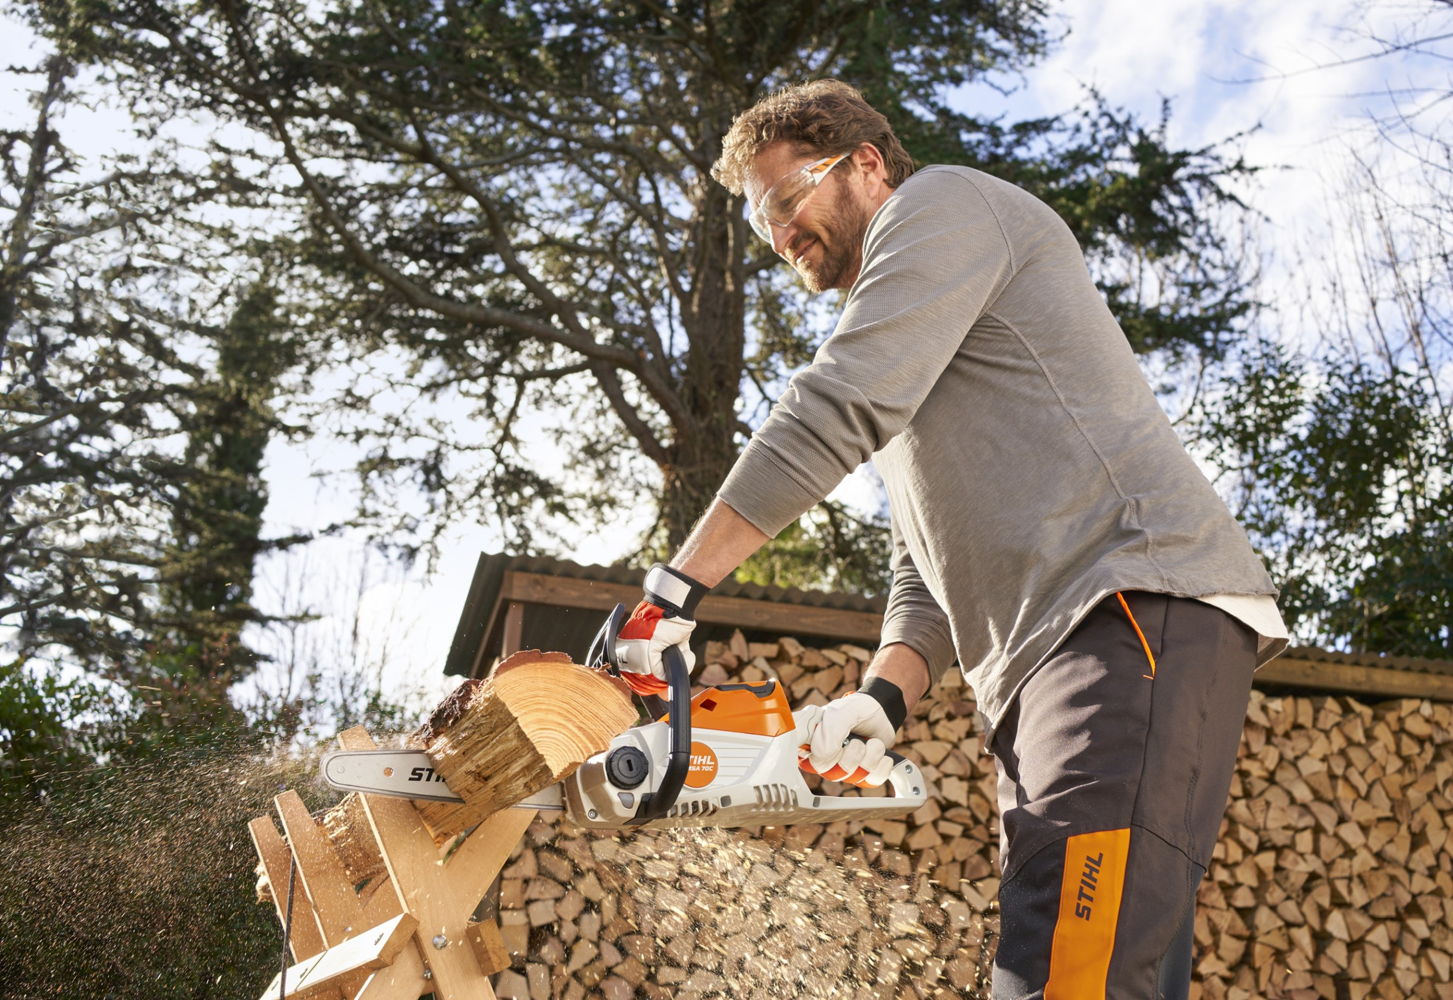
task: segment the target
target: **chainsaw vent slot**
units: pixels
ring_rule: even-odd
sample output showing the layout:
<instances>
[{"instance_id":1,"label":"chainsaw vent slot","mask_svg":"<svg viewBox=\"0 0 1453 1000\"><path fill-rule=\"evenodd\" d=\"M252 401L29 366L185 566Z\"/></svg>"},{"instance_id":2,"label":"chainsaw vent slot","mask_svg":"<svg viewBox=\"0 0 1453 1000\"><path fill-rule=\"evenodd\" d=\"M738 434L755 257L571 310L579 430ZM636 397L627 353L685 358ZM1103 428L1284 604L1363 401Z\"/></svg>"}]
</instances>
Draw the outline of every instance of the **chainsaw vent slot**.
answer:
<instances>
[{"instance_id":1,"label":"chainsaw vent slot","mask_svg":"<svg viewBox=\"0 0 1453 1000\"><path fill-rule=\"evenodd\" d=\"M717 811L717 806L712 802L705 800L695 800L682 803L676 803L667 814L672 817L693 816L709 816Z\"/></svg>"},{"instance_id":2,"label":"chainsaw vent slot","mask_svg":"<svg viewBox=\"0 0 1453 1000\"><path fill-rule=\"evenodd\" d=\"M757 786L755 790L759 807L770 810L784 810L795 809L797 805L796 793L787 785L778 783Z\"/></svg>"}]
</instances>

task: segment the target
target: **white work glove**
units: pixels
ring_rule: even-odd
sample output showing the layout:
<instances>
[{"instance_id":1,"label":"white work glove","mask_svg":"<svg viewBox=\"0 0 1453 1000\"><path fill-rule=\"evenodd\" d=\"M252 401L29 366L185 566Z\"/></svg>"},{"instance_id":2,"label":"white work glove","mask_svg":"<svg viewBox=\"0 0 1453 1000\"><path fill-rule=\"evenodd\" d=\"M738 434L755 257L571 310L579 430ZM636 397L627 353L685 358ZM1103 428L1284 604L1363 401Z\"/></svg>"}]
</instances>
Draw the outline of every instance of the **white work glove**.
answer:
<instances>
[{"instance_id":1,"label":"white work glove","mask_svg":"<svg viewBox=\"0 0 1453 1000\"><path fill-rule=\"evenodd\" d=\"M880 786L886 781L895 763L886 753L896 740L896 732L907 715L901 689L882 678L872 678L859 690L821 707L808 707L796 713L800 743L807 756L799 756L799 765L805 770L831 780L840 780L860 786Z\"/></svg>"},{"instance_id":2,"label":"white work glove","mask_svg":"<svg viewBox=\"0 0 1453 1000\"><path fill-rule=\"evenodd\" d=\"M663 695L670 689L661 655L667 647L676 646L684 659L689 677L695 667L695 656L687 643L696 623L693 617L696 605L709 588L674 569L657 562L648 572L644 586L644 597L620 631L615 643L616 658L624 681L639 694Z\"/></svg>"}]
</instances>

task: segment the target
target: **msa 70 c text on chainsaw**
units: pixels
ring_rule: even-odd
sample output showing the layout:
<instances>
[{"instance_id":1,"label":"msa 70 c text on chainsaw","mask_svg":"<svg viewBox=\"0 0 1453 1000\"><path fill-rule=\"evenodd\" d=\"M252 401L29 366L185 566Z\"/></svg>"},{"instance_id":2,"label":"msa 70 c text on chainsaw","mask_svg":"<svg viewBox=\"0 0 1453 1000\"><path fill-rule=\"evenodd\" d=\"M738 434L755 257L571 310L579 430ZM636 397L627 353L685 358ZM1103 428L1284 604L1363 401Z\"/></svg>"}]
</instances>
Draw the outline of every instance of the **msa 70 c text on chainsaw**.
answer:
<instances>
[{"instance_id":1,"label":"msa 70 c text on chainsaw","mask_svg":"<svg viewBox=\"0 0 1453 1000\"><path fill-rule=\"evenodd\" d=\"M574 824L588 828L785 825L900 816L915 810L926 802L929 790L923 774L912 762L896 754L887 783L892 795L828 795L809 788L799 764L807 734L790 709L783 686L777 681L709 687L691 698L688 671L678 650L666 649L669 709L660 719L628 729L562 781L516 804L520 807L561 810ZM423 751L341 751L325 756L322 771L327 783L344 790L440 801L462 801L436 772ZM614 644L626 611L619 604L595 638L586 665L619 673Z\"/></svg>"}]
</instances>

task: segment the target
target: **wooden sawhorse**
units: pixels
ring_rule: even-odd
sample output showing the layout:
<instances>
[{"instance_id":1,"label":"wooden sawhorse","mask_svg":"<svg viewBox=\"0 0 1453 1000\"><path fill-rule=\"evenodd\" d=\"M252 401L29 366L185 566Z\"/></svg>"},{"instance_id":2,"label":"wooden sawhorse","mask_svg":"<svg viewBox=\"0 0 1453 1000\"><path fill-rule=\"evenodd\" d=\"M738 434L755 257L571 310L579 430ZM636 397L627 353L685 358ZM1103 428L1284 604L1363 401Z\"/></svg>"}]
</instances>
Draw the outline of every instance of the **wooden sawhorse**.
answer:
<instances>
[{"instance_id":1,"label":"wooden sawhorse","mask_svg":"<svg viewBox=\"0 0 1453 1000\"><path fill-rule=\"evenodd\" d=\"M249 827L280 920L287 927L290 885L292 906L289 946L293 965L276 977L258 1000L415 1000L431 992L437 1000L494 1000L488 977L511 964L496 921L472 919L478 905L537 812L526 808L506 808L492 814L463 838L438 847L411 800L373 795L358 795L368 831L352 831L353 837L371 836L383 861L383 872L362 886L354 885L335 847L294 790L274 798L282 833L268 815L252 820ZM339 742L345 750L374 749L374 740L360 727L340 733Z\"/></svg>"}]
</instances>

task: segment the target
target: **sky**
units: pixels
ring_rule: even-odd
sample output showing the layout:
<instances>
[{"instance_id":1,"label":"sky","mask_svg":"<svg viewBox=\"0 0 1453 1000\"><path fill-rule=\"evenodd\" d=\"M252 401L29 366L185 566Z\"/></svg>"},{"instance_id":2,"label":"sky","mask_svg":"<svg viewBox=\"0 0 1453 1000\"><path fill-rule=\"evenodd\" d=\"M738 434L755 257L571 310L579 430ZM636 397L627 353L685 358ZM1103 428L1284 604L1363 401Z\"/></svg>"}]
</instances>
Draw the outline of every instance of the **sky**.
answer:
<instances>
[{"instance_id":1,"label":"sky","mask_svg":"<svg viewBox=\"0 0 1453 1000\"><path fill-rule=\"evenodd\" d=\"M1416 31L1416 17L1432 6L1425 2L1351 2L1347 0L1241 0L1234 2L1070 0L1050 6L1065 37L1048 57L1025 73L1008 96L986 87L967 88L956 97L968 106L1014 119L1069 110L1094 86L1108 101L1155 121L1163 99L1172 101L1171 144L1198 147L1250 130L1239 146L1251 162L1271 167L1242 193L1261 212L1276 253L1271 278L1290 267L1295 247L1335 241L1333 203L1352 154L1368 150L1368 116L1438 91L1451 92L1449 61L1408 54L1370 59L1381 43ZM325 615L302 640L324 657L376 663L386 690L418 689L413 696L426 707L450 688L440 672L479 552L499 550L499 538L485 526L454 528L433 571L387 568L352 538L332 539L264 568L263 585L281 601L305 602ZM315 446L276 446L268 451L268 532L279 534L347 515L349 491L316 481L313 472L345 463ZM104 150L123 136L125 122L112 114L73 118L66 138L88 152ZM0 15L0 67L32 62L33 38ZM582 537L572 556L581 562L610 562L628 550L625 530L606 537ZM28 118L13 75L0 76L0 128ZM860 475L844 485L844 494L872 501L872 479ZM1453 28L1453 13L1445 9L1438 30Z\"/></svg>"},{"instance_id":2,"label":"sky","mask_svg":"<svg viewBox=\"0 0 1453 1000\"><path fill-rule=\"evenodd\" d=\"M1304 230L1326 216L1325 193L1345 166L1348 142L1365 145L1368 115L1385 112L1425 88L1450 90L1449 62L1432 58L1366 58L1383 47L1378 40L1403 37L1413 29L1415 13L1428 3L1371 3L1310 0L1136 3L1132 0L1070 0L1055 6L1069 32L1060 46L1027 76L1023 89L1006 102L1018 112L1051 113L1071 107L1091 85L1111 100L1153 121L1164 98L1171 101L1170 143L1191 148L1250 131L1240 146L1251 163L1271 168L1244 192L1277 233ZM1453 27L1452 11L1442 14L1442 31Z\"/></svg>"}]
</instances>

